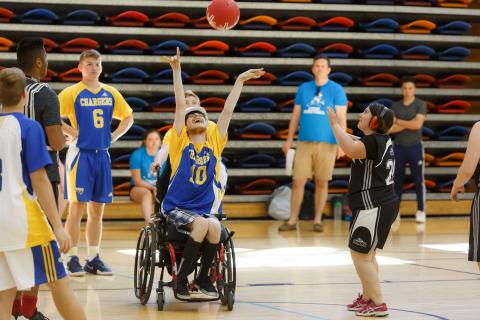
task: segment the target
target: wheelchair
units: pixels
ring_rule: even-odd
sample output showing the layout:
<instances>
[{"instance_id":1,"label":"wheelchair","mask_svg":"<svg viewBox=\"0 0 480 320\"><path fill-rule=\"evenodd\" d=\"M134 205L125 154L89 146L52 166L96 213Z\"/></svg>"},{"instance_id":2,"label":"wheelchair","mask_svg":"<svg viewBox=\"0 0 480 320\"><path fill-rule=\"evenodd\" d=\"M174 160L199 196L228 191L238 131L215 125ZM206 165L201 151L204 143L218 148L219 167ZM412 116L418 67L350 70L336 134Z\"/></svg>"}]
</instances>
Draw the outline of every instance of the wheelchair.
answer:
<instances>
[{"instance_id":1,"label":"wheelchair","mask_svg":"<svg viewBox=\"0 0 480 320\"><path fill-rule=\"evenodd\" d=\"M181 256L188 236L178 231L174 226L167 223L167 219L160 211L160 204L166 193L166 188L170 174L169 162L167 159L167 167L157 181L157 200L153 221L141 229L137 242L134 269L134 291L141 304L145 305L149 300L153 287L156 269L161 270L156 290L157 298L157 307L159 311L164 310L165 300L165 287L172 288L175 299L190 302L215 301L220 300L222 305L226 306L229 311L233 310L235 300L236 278L236 270L234 244L232 240L234 233L221 224L221 234L218 252L209 270L210 279L217 289L218 297L203 297L199 292L195 291L194 283L189 283L190 300L179 298L176 293L177 267L181 260ZM189 274L193 273L195 279L199 270L200 264L197 259ZM215 216L221 221L225 220L225 216L219 214ZM167 272L171 276L171 281L165 280Z\"/></svg>"}]
</instances>

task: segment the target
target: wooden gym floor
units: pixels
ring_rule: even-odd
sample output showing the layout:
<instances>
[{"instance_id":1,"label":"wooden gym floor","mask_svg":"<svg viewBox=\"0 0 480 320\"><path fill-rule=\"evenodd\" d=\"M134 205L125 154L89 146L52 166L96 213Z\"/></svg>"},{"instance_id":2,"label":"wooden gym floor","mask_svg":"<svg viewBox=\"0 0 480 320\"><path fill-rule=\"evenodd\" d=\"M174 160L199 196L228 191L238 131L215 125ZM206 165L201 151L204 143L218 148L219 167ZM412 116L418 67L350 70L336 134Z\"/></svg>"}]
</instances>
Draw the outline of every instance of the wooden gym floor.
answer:
<instances>
[{"instance_id":1,"label":"wooden gym floor","mask_svg":"<svg viewBox=\"0 0 480 320\"><path fill-rule=\"evenodd\" d=\"M299 231L279 234L276 230L280 222L268 221L226 221L229 228L236 231L235 240L237 260L237 284L236 301L233 312L226 311L219 302L201 303L187 303L178 301L173 298L171 291L167 289L165 311L157 311L154 291L147 306L140 305L133 292L133 271L134 249L141 222L108 222L104 224L103 258L113 268L115 275L111 277L88 276L84 278L71 279L72 285L85 308L90 319L183 319L300 319L336 320L357 319L354 314L345 310L345 304L350 303L361 289L346 247L348 224L327 220L325 232L321 234L312 233L309 222L302 222ZM476 263L467 262L468 218L439 218L428 220L424 228L411 220L403 219L397 231L392 232L384 250L378 252L383 293L390 310L389 319L446 319L463 320L480 318L480 276ZM52 319L59 319L48 291L43 288L40 294L39 309ZM81 248L81 255L86 252Z\"/></svg>"}]
</instances>

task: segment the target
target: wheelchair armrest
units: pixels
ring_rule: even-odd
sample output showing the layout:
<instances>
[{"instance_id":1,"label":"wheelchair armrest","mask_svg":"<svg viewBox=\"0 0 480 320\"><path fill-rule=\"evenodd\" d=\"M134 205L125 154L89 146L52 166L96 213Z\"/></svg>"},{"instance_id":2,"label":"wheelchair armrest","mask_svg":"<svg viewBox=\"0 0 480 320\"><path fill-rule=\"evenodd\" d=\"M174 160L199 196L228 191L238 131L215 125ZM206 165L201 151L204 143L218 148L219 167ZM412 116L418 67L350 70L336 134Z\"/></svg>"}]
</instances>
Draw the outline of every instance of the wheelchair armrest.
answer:
<instances>
[{"instance_id":1,"label":"wheelchair armrest","mask_svg":"<svg viewBox=\"0 0 480 320\"><path fill-rule=\"evenodd\" d=\"M227 216L225 214L221 213L216 213L215 216L219 221L222 221L227 220Z\"/></svg>"}]
</instances>

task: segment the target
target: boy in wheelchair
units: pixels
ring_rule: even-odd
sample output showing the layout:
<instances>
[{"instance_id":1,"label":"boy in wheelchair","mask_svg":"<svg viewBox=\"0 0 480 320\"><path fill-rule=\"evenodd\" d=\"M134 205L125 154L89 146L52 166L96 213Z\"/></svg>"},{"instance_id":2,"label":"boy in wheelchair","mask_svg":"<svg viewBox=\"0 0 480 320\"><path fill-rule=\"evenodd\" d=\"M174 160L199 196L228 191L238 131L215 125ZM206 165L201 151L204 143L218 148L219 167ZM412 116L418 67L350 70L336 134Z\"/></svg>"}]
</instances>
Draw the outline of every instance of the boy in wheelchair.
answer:
<instances>
[{"instance_id":1,"label":"boy in wheelchair","mask_svg":"<svg viewBox=\"0 0 480 320\"><path fill-rule=\"evenodd\" d=\"M194 284L203 294L213 298L218 297L218 293L210 280L209 271L218 249L221 233L221 227L219 221L215 216L218 210L223 192L220 181L221 171L221 155L227 141L227 133L228 127L245 81L261 77L265 72L261 69L251 69L239 75L225 103L224 110L220 113L217 123L209 122L206 110L200 106L198 97L191 92L185 95L181 75L180 55L177 47L177 54L169 59L173 74L176 108L173 127L168 134L168 141L169 149L168 156L171 168L171 172L168 183L168 188L161 204L161 211L166 216L167 224L173 225L179 233L189 234L177 271L176 294L179 299L190 299L187 277L202 250L201 267Z\"/></svg>"}]
</instances>

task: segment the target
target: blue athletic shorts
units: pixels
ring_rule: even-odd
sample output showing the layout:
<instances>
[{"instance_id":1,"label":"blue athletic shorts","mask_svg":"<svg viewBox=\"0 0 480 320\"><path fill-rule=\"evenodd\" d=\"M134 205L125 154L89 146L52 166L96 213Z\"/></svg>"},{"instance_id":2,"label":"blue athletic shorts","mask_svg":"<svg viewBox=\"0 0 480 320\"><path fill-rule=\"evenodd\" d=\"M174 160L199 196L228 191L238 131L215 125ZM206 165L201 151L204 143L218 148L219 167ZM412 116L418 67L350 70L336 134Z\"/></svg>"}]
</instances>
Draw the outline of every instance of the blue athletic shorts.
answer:
<instances>
[{"instance_id":1,"label":"blue athletic shorts","mask_svg":"<svg viewBox=\"0 0 480 320\"><path fill-rule=\"evenodd\" d=\"M65 199L76 202L85 202L92 201L100 203L111 203L113 198L112 189L112 185L111 162L109 154L107 150L95 150L79 149L71 145L67 153L65 168Z\"/></svg>"}]
</instances>

